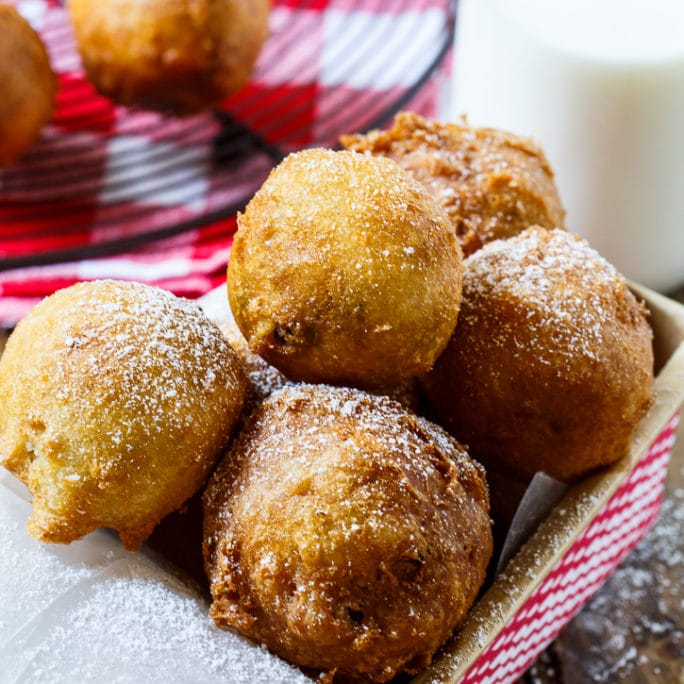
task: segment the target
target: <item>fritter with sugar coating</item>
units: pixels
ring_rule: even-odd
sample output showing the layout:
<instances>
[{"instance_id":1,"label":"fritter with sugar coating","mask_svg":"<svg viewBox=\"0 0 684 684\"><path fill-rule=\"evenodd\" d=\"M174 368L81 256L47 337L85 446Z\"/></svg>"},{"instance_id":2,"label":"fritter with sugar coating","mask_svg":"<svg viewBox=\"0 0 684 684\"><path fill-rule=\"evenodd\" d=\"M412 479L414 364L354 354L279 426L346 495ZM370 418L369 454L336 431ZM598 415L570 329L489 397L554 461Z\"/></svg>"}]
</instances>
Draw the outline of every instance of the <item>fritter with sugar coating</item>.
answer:
<instances>
[{"instance_id":1,"label":"fritter with sugar coating","mask_svg":"<svg viewBox=\"0 0 684 684\"><path fill-rule=\"evenodd\" d=\"M423 187L391 160L341 151L310 149L289 155L272 173L239 217L228 269L228 291L232 312L250 348L286 374L290 379L367 387L389 387L427 371L444 348L455 325L459 308L462 274L462 258L455 234L448 220Z\"/></svg>"},{"instance_id":2,"label":"fritter with sugar coating","mask_svg":"<svg viewBox=\"0 0 684 684\"><path fill-rule=\"evenodd\" d=\"M244 86L248 81L257 58L268 33L269 0L98 0L70 0L69 7L78 47L88 77L100 93L120 104L185 115L209 109Z\"/></svg>"},{"instance_id":3,"label":"fritter with sugar coating","mask_svg":"<svg viewBox=\"0 0 684 684\"><path fill-rule=\"evenodd\" d=\"M427 395L451 433L469 445L473 454L491 470L502 470L519 477L530 477L539 470L561 480L573 481L597 467L615 462L626 453L631 435L650 405L653 376L652 334L642 305L637 301L616 269L579 238L567 232L533 227L513 238L492 242L466 260L463 301L458 326L446 350L424 382Z\"/></svg>"},{"instance_id":4,"label":"fritter with sugar coating","mask_svg":"<svg viewBox=\"0 0 684 684\"><path fill-rule=\"evenodd\" d=\"M12 7L0 3L0 167L8 166L20 158L37 139L43 127L52 115L57 84L45 47L40 37L25 19Z\"/></svg>"},{"instance_id":5,"label":"fritter with sugar coating","mask_svg":"<svg viewBox=\"0 0 684 684\"><path fill-rule=\"evenodd\" d=\"M251 351L232 314L227 303L225 307L215 320L242 362L247 375L248 394L246 412L274 391L285 385L293 382L260 356ZM416 413L423 414L426 408L419 381L415 378L411 378L393 387L370 390L374 394L385 395L395 400ZM217 311L211 311L215 316Z\"/></svg>"},{"instance_id":6,"label":"fritter with sugar coating","mask_svg":"<svg viewBox=\"0 0 684 684\"><path fill-rule=\"evenodd\" d=\"M100 527L115 528L126 548L136 549L164 516L182 505L204 482L239 419L245 392L245 379L239 360L216 326L207 319L197 305L160 289L140 284L98 280L69 287L42 301L16 327L0 360L0 462L27 484L34 498L29 524L29 534L42 541L69 543Z\"/></svg>"},{"instance_id":7,"label":"fritter with sugar coating","mask_svg":"<svg viewBox=\"0 0 684 684\"><path fill-rule=\"evenodd\" d=\"M348 149L392 158L424 184L437 201L446 211L456 230L465 256L469 255L491 240L510 237L535 224L548 228L563 227L565 215L550 166L541 149L531 141L500 130L432 121L410 112L402 112L396 116L394 127L389 130L376 130L364 135L343 135L340 142Z\"/></svg>"},{"instance_id":8,"label":"fritter with sugar coating","mask_svg":"<svg viewBox=\"0 0 684 684\"><path fill-rule=\"evenodd\" d=\"M254 412L212 478L205 493L204 555L213 598L211 614L218 625L235 629L267 645L274 652L298 665L373 681L387 681L399 672L415 673L429 663L433 654L465 617L483 581L492 546L487 485L482 468L469 458L465 450L439 427L407 411L396 402L357 390L320 385L297 385L277 390Z\"/></svg>"}]
</instances>

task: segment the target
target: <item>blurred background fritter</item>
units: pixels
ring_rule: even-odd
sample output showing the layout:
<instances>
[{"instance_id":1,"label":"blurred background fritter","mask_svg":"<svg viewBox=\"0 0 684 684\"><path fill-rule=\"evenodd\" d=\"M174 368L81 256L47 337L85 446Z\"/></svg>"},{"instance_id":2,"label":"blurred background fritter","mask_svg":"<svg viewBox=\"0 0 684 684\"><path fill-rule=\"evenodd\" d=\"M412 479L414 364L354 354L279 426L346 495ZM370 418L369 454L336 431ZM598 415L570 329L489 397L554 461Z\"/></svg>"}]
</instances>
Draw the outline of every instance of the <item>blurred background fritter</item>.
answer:
<instances>
[{"instance_id":1,"label":"blurred background fritter","mask_svg":"<svg viewBox=\"0 0 684 684\"><path fill-rule=\"evenodd\" d=\"M19 159L37 139L43 127L52 116L57 85L56 78L51 67L49 57L41 38L25 19L12 7L0 3L0 167L8 166Z\"/></svg>"},{"instance_id":2,"label":"blurred background fritter","mask_svg":"<svg viewBox=\"0 0 684 684\"><path fill-rule=\"evenodd\" d=\"M99 0L70 0L69 6L78 47L87 75L99 92L119 104L185 115L209 109L244 86L247 82L268 32L269 0Z\"/></svg>"}]
</instances>

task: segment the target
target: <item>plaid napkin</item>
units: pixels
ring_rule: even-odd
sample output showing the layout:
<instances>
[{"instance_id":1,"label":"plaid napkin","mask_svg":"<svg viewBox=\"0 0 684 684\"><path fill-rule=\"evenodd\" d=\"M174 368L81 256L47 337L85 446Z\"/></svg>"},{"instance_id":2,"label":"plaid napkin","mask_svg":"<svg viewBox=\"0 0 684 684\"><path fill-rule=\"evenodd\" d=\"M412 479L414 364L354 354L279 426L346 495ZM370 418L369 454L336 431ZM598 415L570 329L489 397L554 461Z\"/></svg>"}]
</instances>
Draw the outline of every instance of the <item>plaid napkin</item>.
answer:
<instances>
[{"instance_id":1,"label":"plaid napkin","mask_svg":"<svg viewBox=\"0 0 684 684\"><path fill-rule=\"evenodd\" d=\"M65 6L54 0L11 1L42 35L59 82L56 112L39 140L22 161L0 173L0 326L11 326L38 301L55 290L82 280L101 278L130 279L157 284L187 297L197 297L223 282L237 211L243 206L281 157L294 150L313 145L336 146L339 134L387 124L399 107L434 116L443 77L444 53L450 43L454 3L447 0L308 0L274 0L270 20L271 34L261 54L250 84L214 112L181 119L117 106L96 94L83 73Z\"/></svg>"}]
</instances>

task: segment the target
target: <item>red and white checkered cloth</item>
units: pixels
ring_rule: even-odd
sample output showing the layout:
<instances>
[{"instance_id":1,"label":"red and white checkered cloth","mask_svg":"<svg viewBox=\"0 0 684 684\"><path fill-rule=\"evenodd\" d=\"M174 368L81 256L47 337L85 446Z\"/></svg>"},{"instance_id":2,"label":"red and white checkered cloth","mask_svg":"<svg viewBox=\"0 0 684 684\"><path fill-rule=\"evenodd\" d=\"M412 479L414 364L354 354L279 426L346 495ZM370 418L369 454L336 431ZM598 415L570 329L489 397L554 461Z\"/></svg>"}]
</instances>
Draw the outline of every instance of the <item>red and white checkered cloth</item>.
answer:
<instances>
[{"instance_id":1,"label":"red and white checkered cloth","mask_svg":"<svg viewBox=\"0 0 684 684\"><path fill-rule=\"evenodd\" d=\"M277 160L258 147L236 167L217 164L212 156L222 123L212 113L180 120L120 107L96 94L83 73L65 6L55 0L10 0L44 38L59 85L56 113L35 146L20 163L0 173L0 325L11 326L40 298L76 281L105 277L137 280L158 284L184 296L199 296L223 281L235 220L233 210L252 194ZM270 19L271 35L260 56L251 83L221 107L262 139L285 153L309 145L335 146L339 134L386 123L388 111L399 106L434 116L440 87L439 72L410 99L400 102L435 61L454 7L450 0L307 0L274 0ZM163 233L182 223L191 223L191 230L141 245L139 237L152 231ZM36 266L21 262L54 251L61 252L60 263ZM82 257L82 249L124 242L125 252L104 248L103 255Z\"/></svg>"}]
</instances>

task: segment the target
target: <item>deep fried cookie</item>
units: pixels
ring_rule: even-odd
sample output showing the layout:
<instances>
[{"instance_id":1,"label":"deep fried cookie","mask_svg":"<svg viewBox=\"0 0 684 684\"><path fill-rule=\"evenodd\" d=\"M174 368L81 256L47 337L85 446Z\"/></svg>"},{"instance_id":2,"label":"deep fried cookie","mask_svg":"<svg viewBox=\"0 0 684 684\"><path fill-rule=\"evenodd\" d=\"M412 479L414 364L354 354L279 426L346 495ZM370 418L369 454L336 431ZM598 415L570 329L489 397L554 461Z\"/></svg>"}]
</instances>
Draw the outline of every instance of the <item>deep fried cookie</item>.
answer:
<instances>
[{"instance_id":1,"label":"deep fried cookie","mask_svg":"<svg viewBox=\"0 0 684 684\"><path fill-rule=\"evenodd\" d=\"M375 681L387 681L399 672L418 673L463 619L483 582L492 547L487 486L482 468L469 458L464 448L435 425L410 413L396 402L357 390L320 385L297 385L277 390L254 412L212 478L205 494L204 555L213 597L211 615L219 626L231 627L267 645L274 653L302 666Z\"/></svg>"},{"instance_id":2,"label":"deep fried cookie","mask_svg":"<svg viewBox=\"0 0 684 684\"><path fill-rule=\"evenodd\" d=\"M232 312L251 349L292 379L369 388L391 387L427 371L445 346L456 322L460 299L462 271L461 253L451 224L424 188L391 160L343 151L310 149L288 156L270 175L239 218L228 269L228 289Z\"/></svg>"},{"instance_id":3,"label":"deep fried cookie","mask_svg":"<svg viewBox=\"0 0 684 684\"><path fill-rule=\"evenodd\" d=\"M463 301L458 326L446 350L424 380L425 391L444 424L489 469L505 471L516 477L529 478L538 470L565 481L573 481L599 466L610 464L625 454L635 427L650 406L653 377L652 333L643 305L638 302L617 270L578 237L564 231L533 227L514 237L490 243L467 259Z\"/></svg>"},{"instance_id":4,"label":"deep fried cookie","mask_svg":"<svg viewBox=\"0 0 684 684\"><path fill-rule=\"evenodd\" d=\"M204 482L240 417L245 391L245 378L238 358L217 327L194 304L153 286L113 281L100 281L79 284L59 291L39 304L17 325L0 360L0 462L27 484L33 496L33 510L29 520L29 533L41 541L68 543L99 527L116 528L126 548L136 549L164 516L181 506Z\"/></svg>"}]
</instances>

